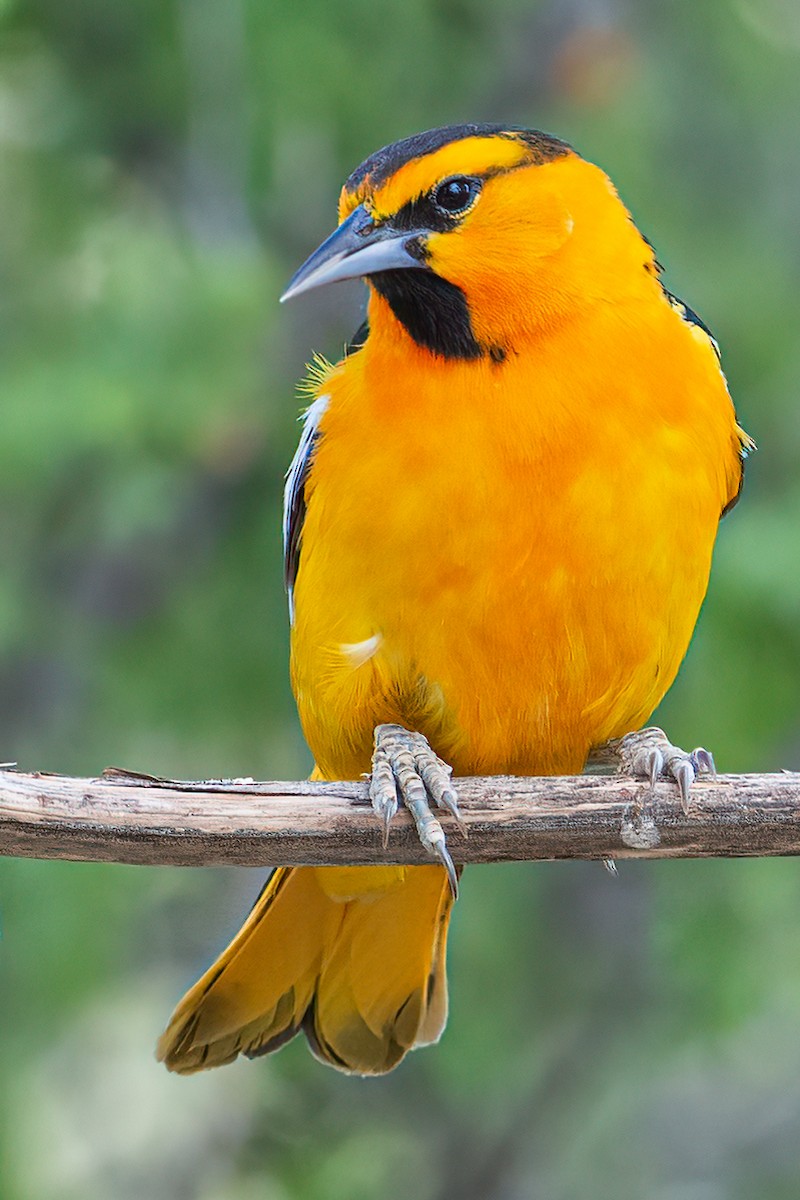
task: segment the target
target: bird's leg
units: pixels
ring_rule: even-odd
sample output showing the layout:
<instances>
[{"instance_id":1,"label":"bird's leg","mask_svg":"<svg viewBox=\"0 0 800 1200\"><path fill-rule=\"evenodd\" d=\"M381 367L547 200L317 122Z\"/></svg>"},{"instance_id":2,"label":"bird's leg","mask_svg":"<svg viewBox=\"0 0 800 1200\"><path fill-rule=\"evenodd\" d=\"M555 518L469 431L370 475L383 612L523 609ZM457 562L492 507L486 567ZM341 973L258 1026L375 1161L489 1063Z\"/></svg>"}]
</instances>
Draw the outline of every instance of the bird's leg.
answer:
<instances>
[{"instance_id":1,"label":"bird's leg","mask_svg":"<svg viewBox=\"0 0 800 1200\"><path fill-rule=\"evenodd\" d=\"M664 732L659 727L648 727L591 749L587 763L588 768L614 767L619 772L648 780L653 788L658 779L671 779L678 785L683 813L688 813L691 786L697 776L703 774L715 776L716 772L713 755L701 746L688 752L672 744Z\"/></svg>"},{"instance_id":2,"label":"bird's leg","mask_svg":"<svg viewBox=\"0 0 800 1200\"><path fill-rule=\"evenodd\" d=\"M456 793L451 784L452 769L436 755L423 735L392 724L376 726L369 793L373 808L383 823L385 846L388 841L390 823L402 801L413 817L421 843L428 852L446 867L452 895L457 897L457 872L447 848L444 830L430 808L430 801L451 813L462 831L466 832L461 819Z\"/></svg>"}]
</instances>

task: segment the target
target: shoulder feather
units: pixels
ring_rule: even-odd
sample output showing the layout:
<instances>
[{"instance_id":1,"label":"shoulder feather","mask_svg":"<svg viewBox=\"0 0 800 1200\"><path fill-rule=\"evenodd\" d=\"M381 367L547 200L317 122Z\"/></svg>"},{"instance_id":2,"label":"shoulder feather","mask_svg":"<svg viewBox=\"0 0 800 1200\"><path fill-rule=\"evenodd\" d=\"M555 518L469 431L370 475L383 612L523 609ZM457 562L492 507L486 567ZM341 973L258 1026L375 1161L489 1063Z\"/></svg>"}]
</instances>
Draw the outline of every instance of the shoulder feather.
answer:
<instances>
[{"instance_id":1,"label":"shoulder feather","mask_svg":"<svg viewBox=\"0 0 800 1200\"><path fill-rule=\"evenodd\" d=\"M303 414L303 427L298 447L287 473L284 494L283 520L284 577L289 599L290 620L293 619L293 591L298 569L303 525L306 511L305 488L311 469L315 448L320 435L319 426L330 399L328 395L320 395Z\"/></svg>"}]
</instances>

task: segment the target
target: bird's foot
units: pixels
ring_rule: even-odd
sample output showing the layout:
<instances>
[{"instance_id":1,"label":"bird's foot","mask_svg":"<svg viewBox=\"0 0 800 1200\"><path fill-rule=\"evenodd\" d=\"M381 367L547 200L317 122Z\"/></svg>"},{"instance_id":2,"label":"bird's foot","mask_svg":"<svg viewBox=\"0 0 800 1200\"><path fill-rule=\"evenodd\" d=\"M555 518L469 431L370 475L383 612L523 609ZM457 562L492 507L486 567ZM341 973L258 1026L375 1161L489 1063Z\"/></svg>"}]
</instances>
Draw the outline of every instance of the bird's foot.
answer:
<instances>
[{"instance_id":1,"label":"bird's foot","mask_svg":"<svg viewBox=\"0 0 800 1200\"><path fill-rule=\"evenodd\" d=\"M684 814L688 813L691 787L698 775L717 776L712 752L700 747L688 752L672 744L664 732L659 727L648 727L611 741L590 751L589 765L612 765L621 773L648 780L653 788L659 779L671 779L677 784Z\"/></svg>"},{"instance_id":2,"label":"bird's foot","mask_svg":"<svg viewBox=\"0 0 800 1200\"><path fill-rule=\"evenodd\" d=\"M408 808L414 820L422 846L445 866L453 897L457 896L457 872L447 847L445 834L441 824L431 811L430 802L447 811L454 817L463 834L467 834L459 811L456 793L451 784L452 769L434 753L424 736L392 723L376 726L369 793L372 805L383 825L385 846L388 842L390 823L397 811L400 801Z\"/></svg>"}]
</instances>

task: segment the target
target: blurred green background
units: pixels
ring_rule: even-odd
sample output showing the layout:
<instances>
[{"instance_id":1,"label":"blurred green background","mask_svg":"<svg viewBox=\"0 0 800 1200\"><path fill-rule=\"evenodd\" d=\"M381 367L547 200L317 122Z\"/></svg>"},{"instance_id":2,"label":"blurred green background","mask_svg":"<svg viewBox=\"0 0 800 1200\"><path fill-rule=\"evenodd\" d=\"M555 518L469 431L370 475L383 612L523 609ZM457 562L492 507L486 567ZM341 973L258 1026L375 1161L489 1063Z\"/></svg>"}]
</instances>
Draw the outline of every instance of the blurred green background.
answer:
<instances>
[{"instance_id":1,"label":"blurred green background","mask_svg":"<svg viewBox=\"0 0 800 1200\"><path fill-rule=\"evenodd\" d=\"M420 129L458 120L500 120L553 130L608 170L668 269L666 279L715 329L741 419L762 447L750 464L743 502L722 526L710 594L688 660L660 716L676 740L713 746L721 770L800 768L800 423L798 419L800 250L800 8L791 0L413 0L385 5L368 0L1 0L0 11L0 687L2 756L25 767L94 774L110 763L172 776L302 777L309 766L289 692L279 533L281 479L297 438L295 382L314 349L334 357L359 321L359 290L330 289L279 310L280 285L332 226L341 180L373 148ZM795 860L625 863L616 882L594 863L470 869L451 935L451 1021L441 1046L414 1055L386 1080L347 1080L315 1063L299 1041L272 1058L187 1080L172 1078L152 1060L153 1042L177 997L233 933L259 886L260 872L169 870L15 861L0 863L3 936L0 1038L1 1200L290 1200L348 1200L413 1195L421 1200L629 1200L796 1200L800 1189L800 870Z\"/></svg>"}]
</instances>

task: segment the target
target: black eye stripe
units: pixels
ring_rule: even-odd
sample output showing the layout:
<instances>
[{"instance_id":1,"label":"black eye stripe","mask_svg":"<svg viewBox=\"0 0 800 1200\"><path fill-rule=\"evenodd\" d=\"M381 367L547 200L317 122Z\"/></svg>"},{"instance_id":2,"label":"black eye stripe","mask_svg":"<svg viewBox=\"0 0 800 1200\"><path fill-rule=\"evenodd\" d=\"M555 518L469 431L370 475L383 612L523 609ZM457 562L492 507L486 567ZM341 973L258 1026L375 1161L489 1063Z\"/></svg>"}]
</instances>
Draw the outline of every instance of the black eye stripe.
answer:
<instances>
[{"instance_id":1,"label":"black eye stripe","mask_svg":"<svg viewBox=\"0 0 800 1200\"><path fill-rule=\"evenodd\" d=\"M430 192L421 195L403 205L387 223L398 230L424 230L434 232L445 232L454 228L462 214L472 205L484 181L475 177L453 176L436 184ZM448 208L439 202L439 193L453 183L464 184L468 190L468 194L464 191L463 198L467 200L457 208Z\"/></svg>"},{"instance_id":2,"label":"black eye stripe","mask_svg":"<svg viewBox=\"0 0 800 1200\"><path fill-rule=\"evenodd\" d=\"M422 195L407 203L386 223L397 230L444 232L453 228L455 223L454 217L433 203L430 195Z\"/></svg>"}]
</instances>

